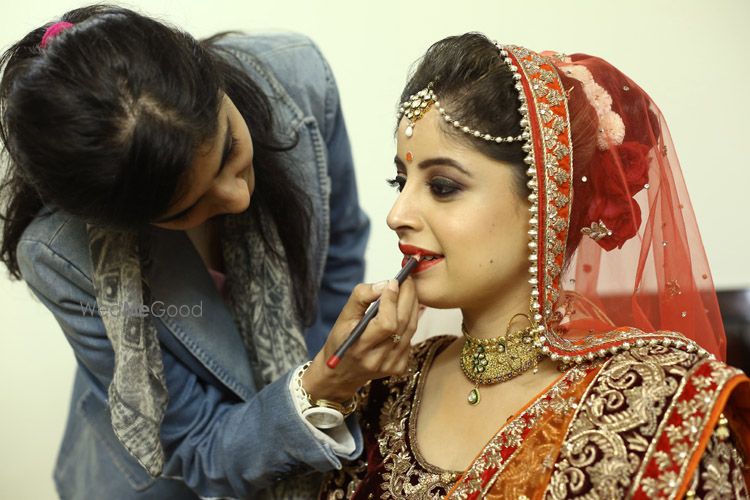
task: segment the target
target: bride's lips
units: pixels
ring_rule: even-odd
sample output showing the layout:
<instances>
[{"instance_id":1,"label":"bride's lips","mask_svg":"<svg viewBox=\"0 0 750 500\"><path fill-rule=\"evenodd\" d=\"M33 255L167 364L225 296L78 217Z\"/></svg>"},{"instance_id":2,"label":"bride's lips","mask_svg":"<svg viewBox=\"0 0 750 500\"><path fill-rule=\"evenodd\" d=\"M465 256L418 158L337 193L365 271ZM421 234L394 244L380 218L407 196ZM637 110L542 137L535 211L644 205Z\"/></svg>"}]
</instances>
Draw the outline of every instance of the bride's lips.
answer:
<instances>
[{"instance_id":1,"label":"bride's lips","mask_svg":"<svg viewBox=\"0 0 750 500\"><path fill-rule=\"evenodd\" d=\"M402 266L405 264L410 256L420 256L420 262L412 274L416 274L426 270L444 260L444 256L415 246L403 244L399 243L399 248L404 255L402 262Z\"/></svg>"}]
</instances>

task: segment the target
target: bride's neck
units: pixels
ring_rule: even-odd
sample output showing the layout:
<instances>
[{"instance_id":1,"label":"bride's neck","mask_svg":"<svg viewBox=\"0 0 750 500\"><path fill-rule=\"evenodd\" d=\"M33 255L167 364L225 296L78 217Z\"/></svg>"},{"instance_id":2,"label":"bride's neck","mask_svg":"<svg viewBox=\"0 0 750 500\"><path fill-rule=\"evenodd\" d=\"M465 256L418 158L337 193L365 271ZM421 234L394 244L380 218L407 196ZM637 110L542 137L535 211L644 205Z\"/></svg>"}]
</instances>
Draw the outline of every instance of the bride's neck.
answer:
<instances>
[{"instance_id":1,"label":"bride's neck","mask_svg":"<svg viewBox=\"0 0 750 500\"><path fill-rule=\"evenodd\" d=\"M528 317L529 311L529 293L525 286L523 289L511 294L504 294L488 304L480 307L462 308L463 322L469 334L475 338L493 338L504 336L509 325L511 332L527 327L530 323L527 319L516 315L523 314Z\"/></svg>"}]
</instances>

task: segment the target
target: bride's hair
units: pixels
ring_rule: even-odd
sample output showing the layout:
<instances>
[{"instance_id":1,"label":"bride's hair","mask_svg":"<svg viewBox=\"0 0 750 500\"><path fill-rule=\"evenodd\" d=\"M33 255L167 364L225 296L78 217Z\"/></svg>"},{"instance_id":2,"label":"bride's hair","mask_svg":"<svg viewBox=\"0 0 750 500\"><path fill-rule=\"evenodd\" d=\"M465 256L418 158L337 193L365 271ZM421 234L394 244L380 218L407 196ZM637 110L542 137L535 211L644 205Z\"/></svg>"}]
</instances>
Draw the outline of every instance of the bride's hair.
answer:
<instances>
[{"instance_id":1,"label":"bride's hair","mask_svg":"<svg viewBox=\"0 0 750 500\"><path fill-rule=\"evenodd\" d=\"M433 44L418 63L408 80L399 102L404 102L412 95L427 87L431 83L435 94L452 118L492 136L517 136L521 133L518 92L511 72L499 54L499 49L483 34L471 32L458 36L447 37ZM513 165L516 191L519 196L525 199L528 194L526 167L522 159L527 155L522 149L520 142L500 143L478 139L450 126L445 126L441 128L451 139L460 141L492 159ZM570 110L576 167L588 162L595 148L596 120L595 110L580 98ZM578 82L561 74L561 78L566 88L574 92L581 92Z\"/></svg>"}]
</instances>

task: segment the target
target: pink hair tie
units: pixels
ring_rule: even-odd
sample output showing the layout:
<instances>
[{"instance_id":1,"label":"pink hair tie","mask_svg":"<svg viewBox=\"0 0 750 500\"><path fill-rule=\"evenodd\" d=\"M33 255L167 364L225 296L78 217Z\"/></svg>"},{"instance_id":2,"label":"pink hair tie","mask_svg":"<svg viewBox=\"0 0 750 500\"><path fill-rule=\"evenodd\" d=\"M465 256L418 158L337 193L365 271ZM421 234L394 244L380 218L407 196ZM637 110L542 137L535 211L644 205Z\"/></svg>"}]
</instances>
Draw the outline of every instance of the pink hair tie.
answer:
<instances>
[{"instance_id":1,"label":"pink hair tie","mask_svg":"<svg viewBox=\"0 0 750 500\"><path fill-rule=\"evenodd\" d=\"M40 47L44 49L50 41L62 32L74 26L72 23L64 21L60 21L55 23L48 27L44 34L40 43Z\"/></svg>"}]
</instances>

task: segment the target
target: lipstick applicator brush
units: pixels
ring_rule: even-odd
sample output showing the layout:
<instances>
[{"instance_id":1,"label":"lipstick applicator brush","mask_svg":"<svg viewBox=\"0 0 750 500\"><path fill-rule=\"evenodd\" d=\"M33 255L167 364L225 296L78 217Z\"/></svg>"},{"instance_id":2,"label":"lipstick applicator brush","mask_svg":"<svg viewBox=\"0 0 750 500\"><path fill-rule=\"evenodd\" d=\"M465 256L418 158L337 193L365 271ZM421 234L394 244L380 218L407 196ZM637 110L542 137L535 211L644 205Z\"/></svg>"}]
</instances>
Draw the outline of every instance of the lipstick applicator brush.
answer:
<instances>
[{"instance_id":1,"label":"lipstick applicator brush","mask_svg":"<svg viewBox=\"0 0 750 500\"><path fill-rule=\"evenodd\" d=\"M380 302L379 298L368 307L363 317L358 323L347 338L332 356L327 360L326 365L333 370L340 362L344 354L348 349L362 334L371 320L376 316L379 309ZM410 256L394 279L401 285L417 266L420 260L420 255Z\"/></svg>"}]
</instances>

